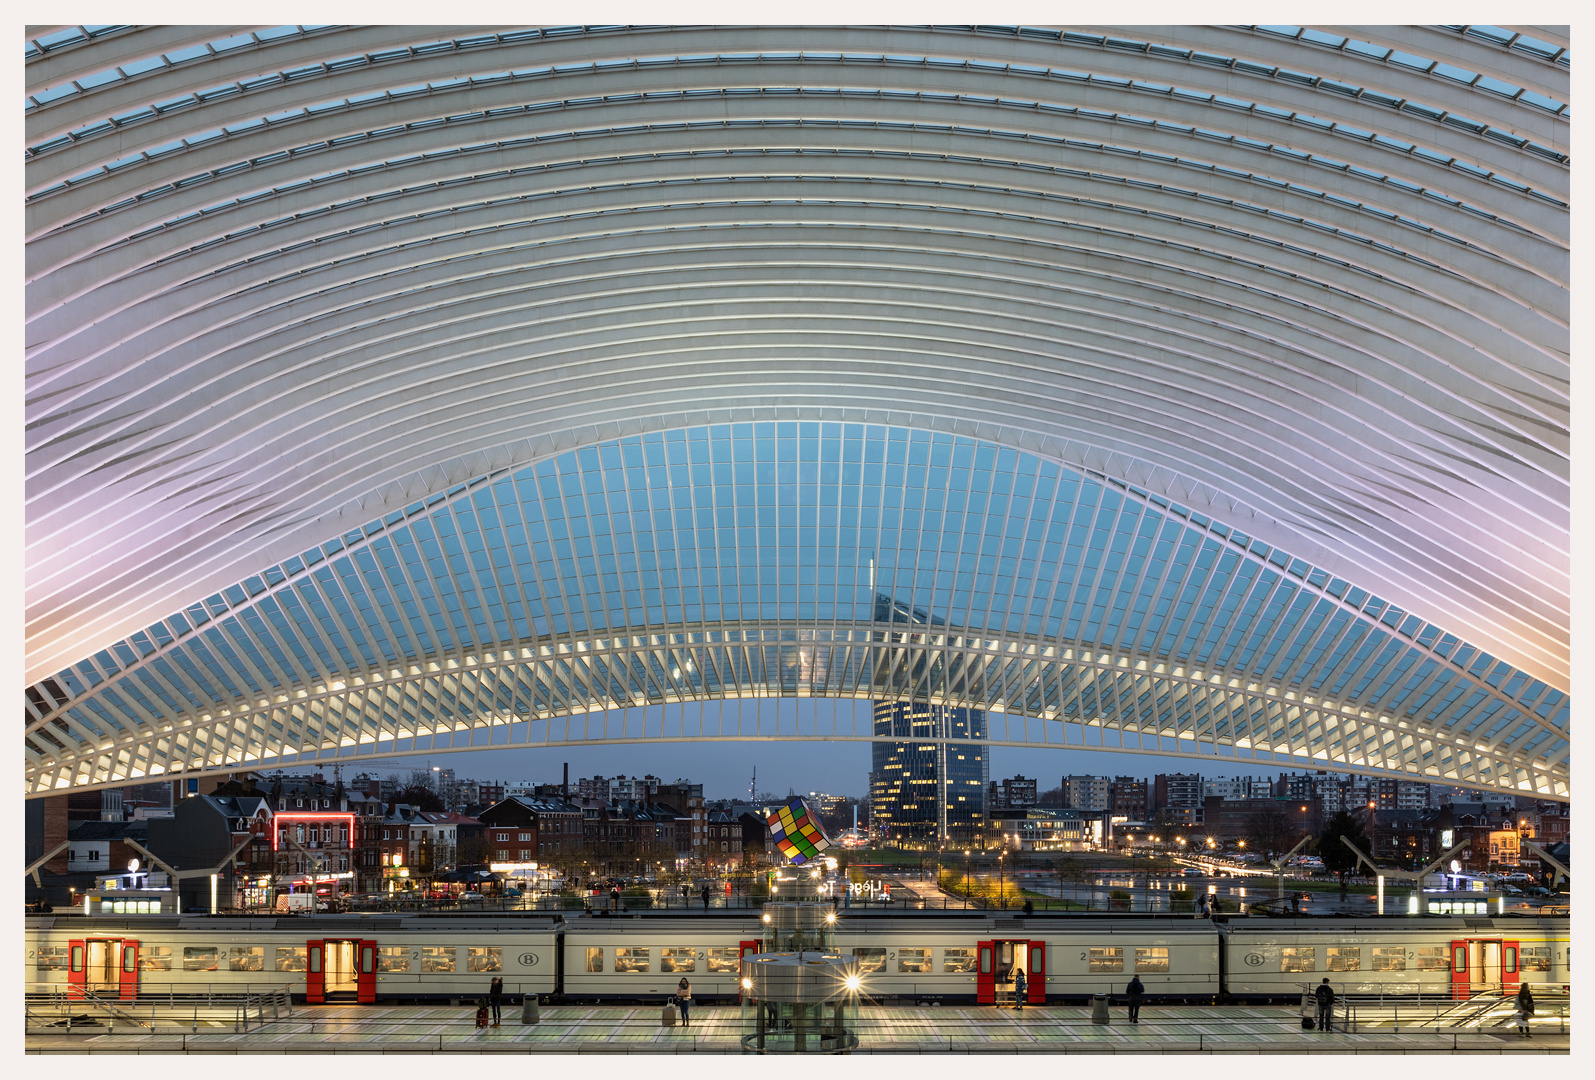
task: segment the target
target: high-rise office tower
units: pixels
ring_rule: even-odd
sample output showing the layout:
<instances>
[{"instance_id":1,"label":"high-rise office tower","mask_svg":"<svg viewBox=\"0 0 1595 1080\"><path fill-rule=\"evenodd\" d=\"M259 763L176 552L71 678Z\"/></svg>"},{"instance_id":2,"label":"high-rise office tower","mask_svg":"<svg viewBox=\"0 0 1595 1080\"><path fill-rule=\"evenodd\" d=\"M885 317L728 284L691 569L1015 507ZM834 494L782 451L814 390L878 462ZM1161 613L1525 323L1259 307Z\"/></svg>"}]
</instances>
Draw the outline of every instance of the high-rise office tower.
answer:
<instances>
[{"instance_id":1,"label":"high-rise office tower","mask_svg":"<svg viewBox=\"0 0 1595 1080\"><path fill-rule=\"evenodd\" d=\"M985 795L989 777L985 715L983 711L908 702L876 702L874 708L874 734L893 738L892 742L874 742L871 781L872 823L891 839L969 842L982 838L986 828Z\"/></svg>"}]
</instances>

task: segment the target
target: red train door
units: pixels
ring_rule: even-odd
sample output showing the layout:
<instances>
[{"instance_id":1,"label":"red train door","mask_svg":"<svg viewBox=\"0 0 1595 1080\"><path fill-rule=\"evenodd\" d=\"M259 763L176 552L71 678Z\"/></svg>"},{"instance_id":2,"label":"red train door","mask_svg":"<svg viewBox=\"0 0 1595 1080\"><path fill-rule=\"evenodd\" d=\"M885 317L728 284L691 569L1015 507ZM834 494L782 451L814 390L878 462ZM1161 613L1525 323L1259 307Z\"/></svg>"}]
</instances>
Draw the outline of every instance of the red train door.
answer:
<instances>
[{"instance_id":1,"label":"red train door","mask_svg":"<svg viewBox=\"0 0 1595 1080\"><path fill-rule=\"evenodd\" d=\"M977 944L978 963L977 968L977 1004L995 1004L995 941L982 941Z\"/></svg>"},{"instance_id":2,"label":"red train door","mask_svg":"<svg viewBox=\"0 0 1595 1080\"><path fill-rule=\"evenodd\" d=\"M70 998L84 998L87 981L87 952L86 941L82 939L70 939L69 944L68 994Z\"/></svg>"},{"instance_id":3,"label":"red train door","mask_svg":"<svg viewBox=\"0 0 1595 1080\"><path fill-rule=\"evenodd\" d=\"M1470 995L1469 948L1469 942L1465 939L1452 941L1450 946L1451 958L1450 968L1453 1000L1466 1000Z\"/></svg>"},{"instance_id":4,"label":"red train door","mask_svg":"<svg viewBox=\"0 0 1595 1080\"><path fill-rule=\"evenodd\" d=\"M374 1003L376 986L375 951L376 945L375 941L361 940L358 944L357 983L357 1003Z\"/></svg>"},{"instance_id":5,"label":"red train door","mask_svg":"<svg viewBox=\"0 0 1595 1080\"><path fill-rule=\"evenodd\" d=\"M119 997L124 1000L136 1000L138 986L138 963L139 941L132 939L122 939L121 944L119 982Z\"/></svg>"},{"instance_id":6,"label":"red train door","mask_svg":"<svg viewBox=\"0 0 1595 1080\"><path fill-rule=\"evenodd\" d=\"M763 945L759 940L739 941L739 959L744 960L748 957L760 953ZM742 998L742 991L739 983L739 990L738 999L740 1004Z\"/></svg>"},{"instance_id":7,"label":"red train door","mask_svg":"<svg viewBox=\"0 0 1595 1080\"><path fill-rule=\"evenodd\" d=\"M1514 993L1520 984L1519 963L1519 942L1515 940L1504 940L1502 944L1502 961L1501 968L1503 993Z\"/></svg>"},{"instance_id":8,"label":"red train door","mask_svg":"<svg viewBox=\"0 0 1595 1080\"><path fill-rule=\"evenodd\" d=\"M309 940L307 944L306 983L306 1004L324 1004L324 940Z\"/></svg>"},{"instance_id":9,"label":"red train door","mask_svg":"<svg viewBox=\"0 0 1595 1080\"><path fill-rule=\"evenodd\" d=\"M1027 1004L1045 1004L1046 989L1045 942L1032 940L1028 944L1028 959Z\"/></svg>"}]
</instances>

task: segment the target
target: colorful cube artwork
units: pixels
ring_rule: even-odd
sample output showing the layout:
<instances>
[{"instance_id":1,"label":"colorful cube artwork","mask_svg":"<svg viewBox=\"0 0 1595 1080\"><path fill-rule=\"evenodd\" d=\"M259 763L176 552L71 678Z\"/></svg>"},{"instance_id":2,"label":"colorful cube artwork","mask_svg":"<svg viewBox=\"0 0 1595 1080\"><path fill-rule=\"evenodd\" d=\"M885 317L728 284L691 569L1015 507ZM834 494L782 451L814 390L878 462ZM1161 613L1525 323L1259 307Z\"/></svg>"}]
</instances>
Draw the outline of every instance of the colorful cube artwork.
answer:
<instances>
[{"instance_id":1,"label":"colorful cube artwork","mask_svg":"<svg viewBox=\"0 0 1595 1080\"><path fill-rule=\"evenodd\" d=\"M831 844L816 816L802 798L794 798L767 817L767 822L780 852L794 865L801 865L813 859Z\"/></svg>"}]
</instances>

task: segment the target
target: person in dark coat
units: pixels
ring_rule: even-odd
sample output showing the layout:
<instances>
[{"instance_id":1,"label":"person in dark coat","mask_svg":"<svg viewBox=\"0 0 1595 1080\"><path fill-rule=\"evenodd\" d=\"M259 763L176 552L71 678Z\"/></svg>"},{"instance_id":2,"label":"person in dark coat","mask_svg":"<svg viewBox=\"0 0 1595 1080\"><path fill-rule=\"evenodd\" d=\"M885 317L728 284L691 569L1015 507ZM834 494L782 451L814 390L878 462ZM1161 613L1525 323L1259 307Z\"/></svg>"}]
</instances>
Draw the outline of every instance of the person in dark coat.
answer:
<instances>
[{"instance_id":1,"label":"person in dark coat","mask_svg":"<svg viewBox=\"0 0 1595 1080\"><path fill-rule=\"evenodd\" d=\"M488 1001L491 1011L491 1026L496 1027L500 1026L503 991L503 982L501 977L495 976L491 981Z\"/></svg>"},{"instance_id":2,"label":"person in dark coat","mask_svg":"<svg viewBox=\"0 0 1595 1080\"><path fill-rule=\"evenodd\" d=\"M1331 1030L1332 1008L1335 997L1329 978L1325 977L1314 991L1314 995L1317 1006L1317 1024L1320 1030L1326 1032Z\"/></svg>"},{"instance_id":3,"label":"person in dark coat","mask_svg":"<svg viewBox=\"0 0 1595 1080\"><path fill-rule=\"evenodd\" d=\"M1027 997L1027 980L1025 972L1022 967L1017 967L1014 972L1015 998L1015 1006L1016 1010L1022 1011Z\"/></svg>"},{"instance_id":4,"label":"person in dark coat","mask_svg":"<svg viewBox=\"0 0 1595 1080\"><path fill-rule=\"evenodd\" d=\"M709 911L711 891L707 884L702 887L701 896L704 910Z\"/></svg>"},{"instance_id":5,"label":"person in dark coat","mask_svg":"<svg viewBox=\"0 0 1595 1080\"><path fill-rule=\"evenodd\" d=\"M1126 989L1127 1007L1129 1024L1139 1024L1139 1010L1141 1006L1141 1000L1145 989L1138 975L1134 975Z\"/></svg>"},{"instance_id":6,"label":"person in dark coat","mask_svg":"<svg viewBox=\"0 0 1595 1080\"><path fill-rule=\"evenodd\" d=\"M611 912L618 913L620 905L620 892L618 886L612 886L610 893L610 904Z\"/></svg>"},{"instance_id":7,"label":"person in dark coat","mask_svg":"<svg viewBox=\"0 0 1595 1080\"><path fill-rule=\"evenodd\" d=\"M1520 983L1520 989L1515 1000L1516 1013L1515 1022L1520 1035L1526 1038L1531 1038L1529 1022L1535 1010L1535 1004L1528 982Z\"/></svg>"}]
</instances>

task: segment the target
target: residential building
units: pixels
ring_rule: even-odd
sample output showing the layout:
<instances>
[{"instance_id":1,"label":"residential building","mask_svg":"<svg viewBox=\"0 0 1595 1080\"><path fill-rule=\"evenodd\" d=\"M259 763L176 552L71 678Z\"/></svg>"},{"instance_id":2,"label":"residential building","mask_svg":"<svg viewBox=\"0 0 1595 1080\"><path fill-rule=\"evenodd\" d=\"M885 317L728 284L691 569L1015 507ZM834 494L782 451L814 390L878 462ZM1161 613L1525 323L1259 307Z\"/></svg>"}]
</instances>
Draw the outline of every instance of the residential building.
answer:
<instances>
[{"instance_id":1,"label":"residential building","mask_svg":"<svg viewBox=\"0 0 1595 1080\"><path fill-rule=\"evenodd\" d=\"M1110 786L1110 810L1115 815L1123 816L1129 821L1141 821L1146 818L1148 811L1148 785L1146 780L1128 776L1116 776Z\"/></svg>"},{"instance_id":2,"label":"residential building","mask_svg":"<svg viewBox=\"0 0 1595 1080\"><path fill-rule=\"evenodd\" d=\"M1189 826L1201 823L1203 812L1203 780L1199 774L1157 774L1154 778L1151 811L1172 824Z\"/></svg>"},{"instance_id":3,"label":"residential building","mask_svg":"<svg viewBox=\"0 0 1595 1080\"><path fill-rule=\"evenodd\" d=\"M658 801L670 805L687 816L688 841L679 854L691 862L702 862L705 857L706 826L708 813L703 794L703 784L679 778L670 784L659 784L655 796Z\"/></svg>"},{"instance_id":4,"label":"residential building","mask_svg":"<svg viewBox=\"0 0 1595 1080\"><path fill-rule=\"evenodd\" d=\"M249 908L269 906L275 893L290 887L280 872L278 845L273 841L274 811L263 796L194 795L184 797L173 808L173 817L147 821L148 850L163 867L177 871L206 870L225 865L218 879L217 905L224 908ZM209 909L211 901L209 876L176 879L179 910Z\"/></svg>"},{"instance_id":5,"label":"residential building","mask_svg":"<svg viewBox=\"0 0 1595 1080\"><path fill-rule=\"evenodd\" d=\"M125 872L130 860L136 858L148 864L148 858L127 845L124 841L131 839L147 846L148 834L148 822L79 821L72 824L69 836L70 847L67 856L67 873L115 874Z\"/></svg>"},{"instance_id":6,"label":"residential building","mask_svg":"<svg viewBox=\"0 0 1595 1080\"><path fill-rule=\"evenodd\" d=\"M1104 811L1109 809L1111 804L1111 779L1106 776L1080 775L1063 776L1061 783L1065 808L1080 811Z\"/></svg>"},{"instance_id":7,"label":"residential building","mask_svg":"<svg viewBox=\"0 0 1595 1080\"><path fill-rule=\"evenodd\" d=\"M723 810L716 809L710 812L707 819L703 861L710 871L724 867L739 866L743 860L744 826L740 821L735 820Z\"/></svg>"}]
</instances>

